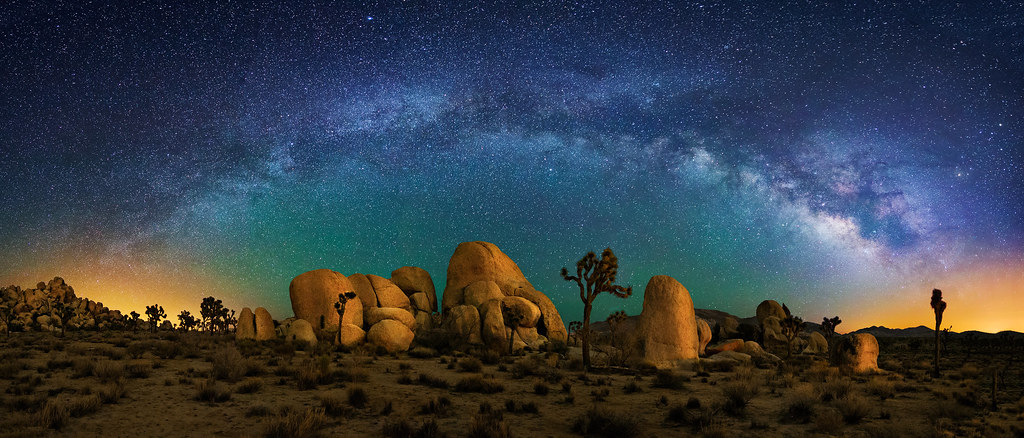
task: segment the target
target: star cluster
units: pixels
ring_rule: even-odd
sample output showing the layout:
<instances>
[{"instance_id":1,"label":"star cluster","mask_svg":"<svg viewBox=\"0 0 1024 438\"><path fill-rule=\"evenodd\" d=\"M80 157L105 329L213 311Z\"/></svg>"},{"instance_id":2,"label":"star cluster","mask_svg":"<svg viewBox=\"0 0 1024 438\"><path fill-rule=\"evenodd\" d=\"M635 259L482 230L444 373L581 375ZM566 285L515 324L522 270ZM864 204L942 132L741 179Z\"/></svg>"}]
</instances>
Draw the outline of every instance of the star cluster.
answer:
<instances>
[{"instance_id":1,"label":"star cluster","mask_svg":"<svg viewBox=\"0 0 1024 438\"><path fill-rule=\"evenodd\" d=\"M931 309L924 304L933 286L948 292L948 320L961 329L1024 329L1023 306L1011 298L1024 290L1024 5L1012 2L986 1L940 4L909 2L634 2L414 3L143 2L129 7L83 2L22 2L0 10L0 282L27 285L60 274L82 294L130 311L158 301L169 309L197 308L202 296L215 295L230 307L267 306L276 318L289 316L287 282L302 271L319 268L387 275L397 266L414 265L428 269L441 291L448 258L459 241L484 240L496 243L566 315L578 315L582 304L557 272L589 251L612 246L620 260L620 280L641 290L651 275L670 274L688 287L697 306L748 316L763 298L783 301L809 321L839 313L850 326L925 324ZM597 300L595 316L621 309L638 314L643 294L627 300Z\"/></svg>"}]
</instances>

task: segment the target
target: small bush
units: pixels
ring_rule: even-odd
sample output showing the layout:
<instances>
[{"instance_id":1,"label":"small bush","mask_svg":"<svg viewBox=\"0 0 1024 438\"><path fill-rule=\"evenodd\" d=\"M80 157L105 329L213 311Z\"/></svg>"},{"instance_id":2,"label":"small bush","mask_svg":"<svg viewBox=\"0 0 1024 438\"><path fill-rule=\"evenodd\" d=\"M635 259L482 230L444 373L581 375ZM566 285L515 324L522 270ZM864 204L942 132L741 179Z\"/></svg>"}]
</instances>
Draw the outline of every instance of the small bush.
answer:
<instances>
[{"instance_id":1,"label":"small bush","mask_svg":"<svg viewBox=\"0 0 1024 438\"><path fill-rule=\"evenodd\" d=\"M263 386L263 379L256 377L252 377L245 380L241 383L239 385L236 392L243 394L249 394L257 392L261 390Z\"/></svg>"},{"instance_id":2,"label":"small bush","mask_svg":"<svg viewBox=\"0 0 1024 438\"><path fill-rule=\"evenodd\" d=\"M546 396L550 391L550 387L546 383L542 382L537 382L533 388L534 394L542 396Z\"/></svg>"},{"instance_id":3,"label":"small bush","mask_svg":"<svg viewBox=\"0 0 1024 438\"><path fill-rule=\"evenodd\" d=\"M95 375L99 378L101 382L105 382L116 381L125 377L125 368L123 364L112 360L105 360L97 363L94 370Z\"/></svg>"},{"instance_id":4,"label":"small bush","mask_svg":"<svg viewBox=\"0 0 1024 438\"><path fill-rule=\"evenodd\" d=\"M466 436L472 438L511 438L511 432L509 427L502 418L500 413L492 411L486 414L479 414L475 417L468 433Z\"/></svg>"},{"instance_id":5,"label":"small bush","mask_svg":"<svg viewBox=\"0 0 1024 438\"><path fill-rule=\"evenodd\" d=\"M385 438L433 438L447 436L438 430L439 428L435 420L431 419L424 421L418 429L414 429L411 423L405 419L395 422L386 422L383 427L382 432Z\"/></svg>"},{"instance_id":6,"label":"small bush","mask_svg":"<svg viewBox=\"0 0 1024 438\"><path fill-rule=\"evenodd\" d=\"M68 404L68 408L70 416L76 418L81 417L96 412L100 408L103 403L99 395L89 395L72 399Z\"/></svg>"},{"instance_id":7,"label":"small bush","mask_svg":"<svg viewBox=\"0 0 1024 438\"><path fill-rule=\"evenodd\" d=\"M212 379L200 381L197 385L195 393L194 400L212 403L218 403L230 400L231 396L231 390L224 385Z\"/></svg>"},{"instance_id":8,"label":"small bush","mask_svg":"<svg viewBox=\"0 0 1024 438\"><path fill-rule=\"evenodd\" d=\"M125 396L126 392L125 383L124 379L120 379L115 382L99 390L98 394L102 403L105 404L116 404L119 400Z\"/></svg>"},{"instance_id":9,"label":"small bush","mask_svg":"<svg viewBox=\"0 0 1024 438\"><path fill-rule=\"evenodd\" d=\"M245 375L245 366L244 359L238 350L233 346L228 346L217 350L211 355L212 367L211 373L214 378L231 382L235 382Z\"/></svg>"},{"instance_id":10,"label":"small bush","mask_svg":"<svg viewBox=\"0 0 1024 438\"><path fill-rule=\"evenodd\" d=\"M627 416L598 408L591 408L586 412L575 420L572 427L572 431L585 436L594 436L611 438L628 437L633 437L638 435L637 423L636 420Z\"/></svg>"},{"instance_id":11,"label":"small bush","mask_svg":"<svg viewBox=\"0 0 1024 438\"><path fill-rule=\"evenodd\" d=\"M245 417L249 418L252 417L262 417L270 415L271 413L270 409L264 405L256 405L249 408L245 413Z\"/></svg>"},{"instance_id":12,"label":"small bush","mask_svg":"<svg viewBox=\"0 0 1024 438\"><path fill-rule=\"evenodd\" d=\"M300 438L316 436L324 424L325 414L323 408L310 408L303 411L292 411L274 420L268 425L264 431L263 436L269 438Z\"/></svg>"},{"instance_id":13,"label":"small bush","mask_svg":"<svg viewBox=\"0 0 1024 438\"><path fill-rule=\"evenodd\" d=\"M96 364L95 361L89 358L79 357L73 360L72 367L73 372L72 374L72 378L81 378L93 376L94 374Z\"/></svg>"},{"instance_id":14,"label":"small bush","mask_svg":"<svg viewBox=\"0 0 1024 438\"><path fill-rule=\"evenodd\" d=\"M473 357L467 357L459 360L458 363L458 367L460 371L465 372L477 373L481 371L482 367L482 363L480 360Z\"/></svg>"},{"instance_id":15,"label":"small bush","mask_svg":"<svg viewBox=\"0 0 1024 438\"><path fill-rule=\"evenodd\" d=\"M686 408L691 409L697 409L701 407L701 403L700 400L694 397L690 397L687 402L686 404Z\"/></svg>"},{"instance_id":16,"label":"small bush","mask_svg":"<svg viewBox=\"0 0 1024 438\"><path fill-rule=\"evenodd\" d=\"M722 390L726 398L726 402L723 407L726 413L735 416L739 416L743 414L749 402L758 392L758 387L754 382L747 380L728 383L730 384L723 385Z\"/></svg>"},{"instance_id":17,"label":"small bush","mask_svg":"<svg viewBox=\"0 0 1024 438\"><path fill-rule=\"evenodd\" d=\"M446 397L442 396L430 401L421 407L420 412L421 414L430 415L434 415L438 417L446 417L450 415L450 409L453 403Z\"/></svg>"},{"instance_id":18,"label":"small bush","mask_svg":"<svg viewBox=\"0 0 1024 438\"><path fill-rule=\"evenodd\" d=\"M498 382L492 379L485 379L480 375L475 375L464 378L457 382L454 389L458 392L474 392L478 393L491 394L504 391L504 386Z\"/></svg>"},{"instance_id":19,"label":"small bush","mask_svg":"<svg viewBox=\"0 0 1024 438\"><path fill-rule=\"evenodd\" d=\"M147 378L150 376L152 369L152 364L148 362L142 361L140 362L133 362L128 365L127 370L128 374L130 378Z\"/></svg>"},{"instance_id":20,"label":"small bush","mask_svg":"<svg viewBox=\"0 0 1024 438\"><path fill-rule=\"evenodd\" d=\"M684 376L677 374L671 370L659 370L655 376L654 380L651 387L678 390L683 389L685 381L687 380Z\"/></svg>"},{"instance_id":21,"label":"small bush","mask_svg":"<svg viewBox=\"0 0 1024 438\"><path fill-rule=\"evenodd\" d=\"M810 422L813 414L815 405L817 405L819 399L809 390L801 388L796 390L785 400L781 414L783 422L806 424Z\"/></svg>"},{"instance_id":22,"label":"small bush","mask_svg":"<svg viewBox=\"0 0 1024 438\"><path fill-rule=\"evenodd\" d=\"M330 395L320 396L321 407L326 414L332 417L349 416L353 411L353 407L343 401L340 397Z\"/></svg>"},{"instance_id":23,"label":"small bush","mask_svg":"<svg viewBox=\"0 0 1024 438\"><path fill-rule=\"evenodd\" d=\"M642 390L635 380L633 380L626 384L624 388L623 389L626 394L631 394L639 392L642 392Z\"/></svg>"},{"instance_id":24,"label":"small bush","mask_svg":"<svg viewBox=\"0 0 1024 438\"><path fill-rule=\"evenodd\" d=\"M506 411L510 413L527 413L536 414L539 410L535 402L520 403L512 399L508 399L505 404Z\"/></svg>"},{"instance_id":25,"label":"small bush","mask_svg":"<svg viewBox=\"0 0 1024 438\"><path fill-rule=\"evenodd\" d=\"M52 399L47 401L38 414L38 424L43 427L58 430L66 426L70 419L70 410L66 404L57 399Z\"/></svg>"},{"instance_id":26,"label":"small bush","mask_svg":"<svg viewBox=\"0 0 1024 438\"><path fill-rule=\"evenodd\" d=\"M871 409L870 403L861 397L853 395L850 395L845 398L836 401L835 406L839 411L842 416L844 421L848 424L857 424L870 415Z\"/></svg>"},{"instance_id":27,"label":"small bush","mask_svg":"<svg viewBox=\"0 0 1024 438\"><path fill-rule=\"evenodd\" d=\"M852 382L848 379L837 377L828 377L818 388L819 397L822 401L827 402L845 397L850 391L852 387Z\"/></svg>"},{"instance_id":28,"label":"small bush","mask_svg":"<svg viewBox=\"0 0 1024 438\"><path fill-rule=\"evenodd\" d=\"M441 389L449 389L450 383L442 378L438 378L427 374L420 374L417 378L417 383L421 385Z\"/></svg>"},{"instance_id":29,"label":"small bush","mask_svg":"<svg viewBox=\"0 0 1024 438\"><path fill-rule=\"evenodd\" d=\"M681 425L682 424L688 424L688 409L682 405L677 404L669 408L666 418L667 422Z\"/></svg>"},{"instance_id":30,"label":"small bush","mask_svg":"<svg viewBox=\"0 0 1024 438\"><path fill-rule=\"evenodd\" d=\"M348 404L357 409L361 409L365 408L368 401L368 397L366 392L363 388L359 387L356 387L348 389L347 394Z\"/></svg>"},{"instance_id":31,"label":"small bush","mask_svg":"<svg viewBox=\"0 0 1024 438\"><path fill-rule=\"evenodd\" d=\"M820 409L814 419L815 429L816 431L827 434L833 434L841 428L844 422L841 414L837 410L830 408Z\"/></svg>"},{"instance_id":32,"label":"small bush","mask_svg":"<svg viewBox=\"0 0 1024 438\"><path fill-rule=\"evenodd\" d=\"M895 391L895 386L894 382L880 378L874 378L866 384L865 391L870 395L876 396L881 400L885 400L894 397Z\"/></svg>"}]
</instances>

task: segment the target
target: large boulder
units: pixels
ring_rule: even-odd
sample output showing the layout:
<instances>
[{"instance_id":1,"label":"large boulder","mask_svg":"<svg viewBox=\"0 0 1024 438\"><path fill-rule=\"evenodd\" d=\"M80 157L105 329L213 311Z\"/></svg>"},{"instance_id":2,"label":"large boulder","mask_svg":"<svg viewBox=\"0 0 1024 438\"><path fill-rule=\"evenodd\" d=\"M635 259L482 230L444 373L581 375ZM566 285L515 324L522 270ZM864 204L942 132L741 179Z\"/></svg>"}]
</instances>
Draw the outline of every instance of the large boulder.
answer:
<instances>
[{"instance_id":1,"label":"large boulder","mask_svg":"<svg viewBox=\"0 0 1024 438\"><path fill-rule=\"evenodd\" d=\"M398 321L390 319L385 319L373 325L367 333L366 337L369 342L384 348L387 352L392 352L407 351L414 337L414 332L404 324Z\"/></svg>"},{"instance_id":2,"label":"large boulder","mask_svg":"<svg viewBox=\"0 0 1024 438\"><path fill-rule=\"evenodd\" d=\"M510 309L511 311L518 312L522 317L518 325L522 327L535 328L541 316L540 308L525 298L517 296L511 296L502 298L502 305Z\"/></svg>"},{"instance_id":3,"label":"large boulder","mask_svg":"<svg viewBox=\"0 0 1024 438\"><path fill-rule=\"evenodd\" d=\"M785 312L781 305L775 300L764 300L756 307L756 317L759 325L763 325L766 317L774 316L781 320L785 318L786 316Z\"/></svg>"},{"instance_id":4,"label":"large boulder","mask_svg":"<svg viewBox=\"0 0 1024 438\"><path fill-rule=\"evenodd\" d=\"M469 305L459 305L449 308L444 314L444 324L447 331L460 340L470 344L482 344L480 315L477 308Z\"/></svg>"},{"instance_id":5,"label":"large boulder","mask_svg":"<svg viewBox=\"0 0 1024 438\"><path fill-rule=\"evenodd\" d=\"M401 308L385 307L367 309L364 315L366 325L371 326L375 325L379 322L385 320L393 320L398 321L405 325L410 329L415 329L417 324L415 317L411 313L406 310Z\"/></svg>"},{"instance_id":6,"label":"large boulder","mask_svg":"<svg viewBox=\"0 0 1024 438\"><path fill-rule=\"evenodd\" d=\"M643 349L643 361L660 368L671 367L695 360L698 356L699 337L692 299L686 288L672 277L659 275L651 278L645 289L643 305L638 330L638 338Z\"/></svg>"},{"instance_id":7,"label":"large boulder","mask_svg":"<svg viewBox=\"0 0 1024 438\"><path fill-rule=\"evenodd\" d=\"M327 269L319 269L301 274L293 279L289 287L292 308L295 316L308 322L317 329L327 329L332 326L336 328L339 323L339 316L334 306L338 299L339 294L354 291L351 283L343 274Z\"/></svg>"},{"instance_id":8,"label":"large boulder","mask_svg":"<svg viewBox=\"0 0 1024 438\"><path fill-rule=\"evenodd\" d=\"M807 335L805 340L807 344L803 351L804 353L813 354L823 354L828 353L828 342L820 332L814 331Z\"/></svg>"},{"instance_id":9,"label":"large boulder","mask_svg":"<svg viewBox=\"0 0 1024 438\"><path fill-rule=\"evenodd\" d=\"M308 321L298 318L289 318L281 323L277 330L278 334L287 341L298 342L305 342L312 346L317 344L317 339L312 326Z\"/></svg>"},{"instance_id":10,"label":"large boulder","mask_svg":"<svg viewBox=\"0 0 1024 438\"><path fill-rule=\"evenodd\" d=\"M762 323L763 344L770 349L777 348L787 344L787 339L782 331L781 319L773 315L765 317Z\"/></svg>"},{"instance_id":11,"label":"large boulder","mask_svg":"<svg viewBox=\"0 0 1024 438\"><path fill-rule=\"evenodd\" d=\"M275 329L274 322L269 312L264 307L259 307L254 310L255 339L259 341L266 341L274 338L275 334Z\"/></svg>"},{"instance_id":12,"label":"large boulder","mask_svg":"<svg viewBox=\"0 0 1024 438\"><path fill-rule=\"evenodd\" d=\"M255 319L254 315L250 308L244 307L237 318L235 338L236 340L249 339L255 339L256 332Z\"/></svg>"},{"instance_id":13,"label":"large boulder","mask_svg":"<svg viewBox=\"0 0 1024 438\"><path fill-rule=\"evenodd\" d=\"M413 309L416 313L423 312L430 313L431 302L429 300L426 294L421 292L417 292L409 295L409 299Z\"/></svg>"},{"instance_id":14,"label":"large boulder","mask_svg":"<svg viewBox=\"0 0 1024 438\"><path fill-rule=\"evenodd\" d=\"M726 339L728 340L721 341L716 344L708 346L705 349L707 354L713 355L725 351L741 351L744 346L744 339Z\"/></svg>"},{"instance_id":15,"label":"large boulder","mask_svg":"<svg viewBox=\"0 0 1024 438\"><path fill-rule=\"evenodd\" d=\"M490 349L501 352L508 349L506 328L501 309L501 299L492 299L480 305L478 308L481 321L481 332L482 342Z\"/></svg>"},{"instance_id":16,"label":"large boulder","mask_svg":"<svg viewBox=\"0 0 1024 438\"><path fill-rule=\"evenodd\" d=\"M698 348L698 355L704 355L706 347L711 340L713 335L712 330L708 322L700 318L696 319L697 326L699 343Z\"/></svg>"},{"instance_id":17,"label":"large boulder","mask_svg":"<svg viewBox=\"0 0 1024 438\"><path fill-rule=\"evenodd\" d=\"M437 302L435 286L431 277L427 271L421 268L412 266L405 266L394 270L391 274L391 281L404 292L410 296L416 293L423 293L429 301L429 307L420 309L426 311L437 312Z\"/></svg>"},{"instance_id":18,"label":"large boulder","mask_svg":"<svg viewBox=\"0 0 1024 438\"><path fill-rule=\"evenodd\" d=\"M364 311L363 304L361 299L351 299L346 301L344 312L340 320L340 324L344 325L347 324L354 325L358 327L364 327ZM332 307L332 308L337 314L337 309Z\"/></svg>"},{"instance_id":19,"label":"large boulder","mask_svg":"<svg viewBox=\"0 0 1024 438\"><path fill-rule=\"evenodd\" d=\"M374 275L368 275L366 276L373 288L376 295L379 307L386 307L401 308L412 313L412 307L408 296L388 279Z\"/></svg>"},{"instance_id":20,"label":"large boulder","mask_svg":"<svg viewBox=\"0 0 1024 438\"><path fill-rule=\"evenodd\" d=\"M441 307L446 316L449 310L457 306L468 305L475 307L495 298L494 291L488 282L493 282L503 296L514 296L524 298L535 305L541 313L536 325L539 335L553 341L564 342L568 339L564 323L550 299L532 286L515 263L494 244L479 241L461 243L456 249L449 262L446 286L443 293ZM466 298L467 286L480 281L486 282L469 290L474 294L470 302ZM487 291L477 291L476 287L487 288Z\"/></svg>"},{"instance_id":21,"label":"large boulder","mask_svg":"<svg viewBox=\"0 0 1024 438\"><path fill-rule=\"evenodd\" d=\"M356 273L347 277L351 283L354 289L353 290L357 295L361 302L364 309L378 307L378 300L372 285L367 277L360 273Z\"/></svg>"},{"instance_id":22,"label":"large boulder","mask_svg":"<svg viewBox=\"0 0 1024 438\"><path fill-rule=\"evenodd\" d=\"M336 342L339 345L347 347L352 347L365 341L366 337L366 332L361 327L350 324L343 324L340 328Z\"/></svg>"},{"instance_id":23,"label":"large boulder","mask_svg":"<svg viewBox=\"0 0 1024 438\"><path fill-rule=\"evenodd\" d=\"M845 372L860 373L868 373L878 371L877 359L879 352L879 345L874 335L864 333L842 336L833 346L830 357L831 363Z\"/></svg>"},{"instance_id":24,"label":"large boulder","mask_svg":"<svg viewBox=\"0 0 1024 438\"><path fill-rule=\"evenodd\" d=\"M462 304L470 305L476 307L493 299L501 299L505 297L501 290L495 282L487 280L483 280L474 282L465 287L462 293L463 300Z\"/></svg>"}]
</instances>

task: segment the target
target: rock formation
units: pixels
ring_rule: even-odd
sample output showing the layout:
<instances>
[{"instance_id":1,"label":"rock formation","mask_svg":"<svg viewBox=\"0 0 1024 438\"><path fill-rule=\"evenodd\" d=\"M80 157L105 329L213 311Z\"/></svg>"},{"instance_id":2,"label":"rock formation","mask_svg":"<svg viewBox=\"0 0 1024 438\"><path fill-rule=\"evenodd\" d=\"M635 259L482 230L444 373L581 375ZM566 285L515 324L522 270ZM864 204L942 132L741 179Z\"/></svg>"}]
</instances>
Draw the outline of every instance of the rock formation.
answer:
<instances>
[{"instance_id":1,"label":"rock formation","mask_svg":"<svg viewBox=\"0 0 1024 438\"><path fill-rule=\"evenodd\" d=\"M698 348L698 354L702 356L705 354L705 350L712 337L712 330L708 322L700 318L696 319L697 326L699 343Z\"/></svg>"},{"instance_id":2,"label":"rock formation","mask_svg":"<svg viewBox=\"0 0 1024 438\"><path fill-rule=\"evenodd\" d=\"M288 341L297 342L305 342L313 345L317 345L317 339L312 326L309 322L304 319L296 318L290 318L280 323L282 324L276 328L278 336Z\"/></svg>"},{"instance_id":3,"label":"rock formation","mask_svg":"<svg viewBox=\"0 0 1024 438\"><path fill-rule=\"evenodd\" d=\"M764 300L756 307L756 316L758 325L763 325L766 317L774 316L781 320L785 318L786 316L785 312L782 307L777 301L771 300Z\"/></svg>"},{"instance_id":4,"label":"rock formation","mask_svg":"<svg viewBox=\"0 0 1024 438\"><path fill-rule=\"evenodd\" d=\"M274 322L269 312L264 307L257 307L254 313L255 337L256 341L263 341L273 339L275 335L275 329Z\"/></svg>"},{"instance_id":5,"label":"rock formation","mask_svg":"<svg viewBox=\"0 0 1024 438\"><path fill-rule=\"evenodd\" d=\"M235 337L236 340L251 339L255 339L256 333L255 317L250 308L244 307L237 318Z\"/></svg>"},{"instance_id":6,"label":"rock formation","mask_svg":"<svg viewBox=\"0 0 1024 438\"><path fill-rule=\"evenodd\" d=\"M824 336L819 331L814 331L805 337L806 346L803 350L804 353L813 354L821 354L828 353L828 343Z\"/></svg>"},{"instance_id":7,"label":"rock formation","mask_svg":"<svg viewBox=\"0 0 1024 438\"><path fill-rule=\"evenodd\" d=\"M383 320L372 326L366 335L368 341L373 344L382 347L389 352L407 351L414 337L414 332L404 324L398 321L389 319Z\"/></svg>"},{"instance_id":8,"label":"rock formation","mask_svg":"<svg viewBox=\"0 0 1024 438\"><path fill-rule=\"evenodd\" d=\"M567 341L567 332L561 318L550 299L532 286L515 263L494 244L476 241L460 243L449 261L446 286L443 293L441 303L445 328L459 338L463 343L480 344L486 341L488 348L502 351L508 348L508 336L520 337L521 345L539 346L548 340L562 342ZM519 326L532 330L515 330L506 326L500 310L502 304L513 307L522 313L524 317Z\"/></svg>"},{"instance_id":9,"label":"rock formation","mask_svg":"<svg viewBox=\"0 0 1024 438\"><path fill-rule=\"evenodd\" d=\"M858 333L841 337L833 346L830 358L832 364L847 372L860 373L868 373L878 371L877 359L879 352L879 344L873 335L865 333Z\"/></svg>"},{"instance_id":10,"label":"rock formation","mask_svg":"<svg viewBox=\"0 0 1024 438\"><path fill-rule=\"evenodd\" d=\"M437 302L435 286L431 277L427 271L421 268L412 266L406 266L394 270L391 274L391 281L411 298L414 294L421 293L428 299L427 307L421 307L420 310L431 312L437 312Z\"/></svg>"},{"instance_id":11,"label":"rock formation","mask_svg":"<svg viewBox=\"0 0 1024 438\"><path fill-rule=\"evenodd\" d=\"M56 331L62 326L71 329L101 329L110 328L120 324L124 320L120 311L109 309L102 304L82 297L77 297L73 288L60 277L56 277L48 282L38 282L35 289L26 289L13 285L0 289L0 305L13 310L13 316L10 323L12 331L29 330ZM50 314L58 303L75 310L67 321L62 321ZM42 319L45 324L40 323L39 316L45 315L49 318ZM0 330L5 329L0 325Z\"/></svg>"},{"instance_id":12,"label":"rock formation","mask_svg":"<svg viewBox=\"0 0 1024 438\"><path fill-rule=\"evenodd\" d=\"M289 292L293 311L295 316L308 322L313 327L319 330L336 331L339 323L339 317L333 305L338 301L339 294L354 291L353 285L343 274L327 269L319 269L301 274L293 279L289 287Z\"/></svg>"},{"instance_id":13,"label":"rock formation","mask_svg":"<svg viewBox=\"0 0 1024 438\"><path fill-rule=\"evenodd\" d=\"M698 358L699 337L692 299L686 288L672 277L659 275L651 278L645 289L643 306L637 335L643 352L642 357L645 362L660 368L675 366Z\"/></svg>"}]
</instances>

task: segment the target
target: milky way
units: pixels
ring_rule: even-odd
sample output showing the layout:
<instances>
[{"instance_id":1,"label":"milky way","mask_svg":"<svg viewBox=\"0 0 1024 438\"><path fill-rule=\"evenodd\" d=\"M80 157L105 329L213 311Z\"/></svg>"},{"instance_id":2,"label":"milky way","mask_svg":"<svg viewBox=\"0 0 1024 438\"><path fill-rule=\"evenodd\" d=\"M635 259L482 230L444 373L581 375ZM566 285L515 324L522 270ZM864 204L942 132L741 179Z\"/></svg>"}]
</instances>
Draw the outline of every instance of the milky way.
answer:
<instances>
[{"instance_id":1,"label":"milky way","mask_svg":"<svg viewBox=\"0 0 1024 438\"><path fill-rule=\"evenodd\" d=\"M484 240L499 245L572 321L582 309L572 286L557 276L586 252L611 246L620 258L620 280L641 290L651 275L670 274L688 287L697 305L747 316L761 299L776 298L810 320L839 313L851 324L928 325L930 288L950 290L948 319L961 328L1024 329L1024 305L1013 297L1024 292L1024 5L981 1L956 4L858 4L711 2L680 5L634 2L493 4L475 1L449 7L343 2L300 6L159 2L129 8L76 3L25 2L0 10L0 282L27 285L60 274L82 294L133 309L154 302L193 308L211 293L235 307L264 305L278 318L290 316L287 287L291 277L316 267L384 275L402 265L422 266L443 290L447 261L459 241ZM596 318L618 309L639 313L641 294L628 300L598 299Z\"/></svg>"}]
</instances>

